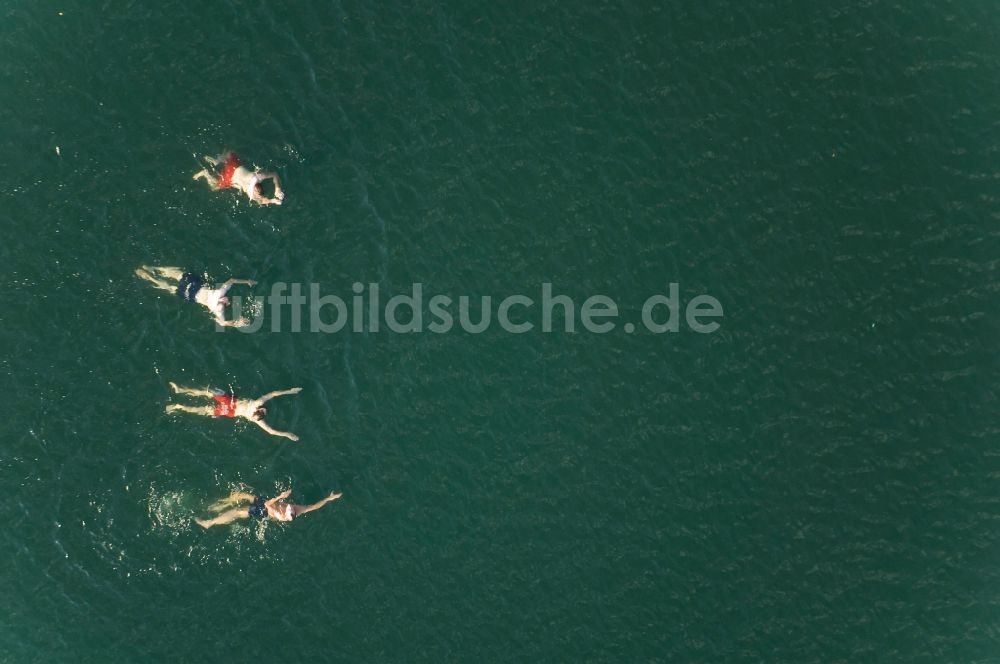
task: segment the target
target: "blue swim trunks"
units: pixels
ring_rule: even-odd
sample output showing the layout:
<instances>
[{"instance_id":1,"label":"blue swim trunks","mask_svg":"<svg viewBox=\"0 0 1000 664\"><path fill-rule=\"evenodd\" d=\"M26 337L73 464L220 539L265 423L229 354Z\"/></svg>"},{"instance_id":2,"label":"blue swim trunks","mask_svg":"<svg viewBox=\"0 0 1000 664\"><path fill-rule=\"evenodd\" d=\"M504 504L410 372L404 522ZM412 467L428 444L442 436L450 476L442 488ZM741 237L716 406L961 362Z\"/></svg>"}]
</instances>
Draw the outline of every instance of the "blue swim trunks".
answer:
<instances>
[{"instance_id":1,"label":"blue swim trunks","mask_svg":"<svg viewBox=\"0 0 1000 664\"><path fill-rule=\"evenodd\" d=\"M177 296L188 301L194 301L198 291L202 288L204 281L200 276L190 273L183 273L176 291Z\"/></svg>"},{"instance_id":2,"label":"blue swim trunks","mask_svg":"<svg viewBox=\"0 0 1000 664\"><path fill-rule=\"evenodd\" d=\"M248 515L253 518L265 519L268 514L266 505L263 497L258 496L254 498L254 502L248 507Z\"/></svg>"}]
</instances>

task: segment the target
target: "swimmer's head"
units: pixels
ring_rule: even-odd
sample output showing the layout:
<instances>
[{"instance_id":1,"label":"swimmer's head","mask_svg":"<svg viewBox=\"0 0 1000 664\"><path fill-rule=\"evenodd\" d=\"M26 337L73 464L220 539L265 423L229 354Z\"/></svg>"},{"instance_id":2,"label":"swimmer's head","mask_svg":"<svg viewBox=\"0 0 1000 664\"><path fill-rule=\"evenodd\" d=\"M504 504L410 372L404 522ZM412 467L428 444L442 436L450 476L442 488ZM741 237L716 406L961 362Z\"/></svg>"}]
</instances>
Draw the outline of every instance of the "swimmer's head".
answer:
<instances>
[{"instance_id":1,"label":"swimmer's head","mask_svg":"<svg viewBox=\"0 0 1000 664\"><path fill-rule=\"evenodd\" d=\"M229 298L225 296L219 298L218 302L223 306L227 306L231 303L230 302Z\"/></svg>"},{"instance_id":2,"label":"swimmer's head","mask_svg":"<svg viewBox=\"0 0 1000 664\"><path fill-rule=\"evenodd\" d=\"M266 408L260 407L254 411L253 416L253 420L261 420L266 414Z\"/></svg>"}]
</instances>

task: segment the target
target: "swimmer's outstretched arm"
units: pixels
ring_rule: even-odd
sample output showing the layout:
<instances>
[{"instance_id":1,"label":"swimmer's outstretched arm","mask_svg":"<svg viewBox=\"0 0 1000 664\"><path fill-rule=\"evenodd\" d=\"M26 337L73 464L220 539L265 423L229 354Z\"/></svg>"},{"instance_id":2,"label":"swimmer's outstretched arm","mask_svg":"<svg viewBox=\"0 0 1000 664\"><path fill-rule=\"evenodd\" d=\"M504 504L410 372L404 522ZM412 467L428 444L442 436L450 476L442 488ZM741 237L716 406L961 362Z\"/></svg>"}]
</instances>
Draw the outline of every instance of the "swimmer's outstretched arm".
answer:
<instances>
[{"instance_id":1,"label":"swimmer's outstretched arm","mask_svg":"<svg viewBox=\"0 0 1000 664\"><path fill-rule=\"evenodd\" d=\"M270 427L265 421L257 419L259 420L251 420L268 433L275 436L287 438L295 443L299 440L298 436L292 433L279 431Z\"/></svg>"},{"instance_id":2,"label":"swimmer's outstretched arm","mask_svg":"<svg viewBox=\"0 0 1000 664\"><path fill-rule=\"evenodd\" d=\"M216 288L212 289L213 291L217 292L220 297L225 296L231 288L235 285L243 284L249 286L254 286L257 282L253 280L231 278Z\"/></svg>"},{"instance_id":3,"label":"swimmer's outstretched arm","mask_svg":"<svg viewBox=\"0 0 1000 664\"><path fill-rule=\"evenodd\" d=\"M242 327L249 324L248 320L242 319L227 320L221 314L215 313L215 320L218 325L224 327Z\"/></svg>"},{"instance_id":4,"label":"swimmer's outstretched arm","mask_svg":"<svg viewBox=\"0 0 1000 664\"><path fill-rule=\"evenodd\" d=\"M302 387L296 387L286 390L273 391L266 394L256 400L256 405L259 406L276 397L281 396L298 394L302 391Z\"/></svg>"},{"instance_id":5,"label":"swimmer's outstretched arm","mask_svg":"<svg viewBox=\"0 0 1000 664\"><path fill-rule=\"evenodd\" d=\"M308 512L316 510L322 507L327 503L342 497L342 493L332 493L323 499L311 505L299 505L293 504L292 509L295 517Z\"/></svg>"},{"instance_id":6,"label":"swimmer's outstretched arm","mask_svg":"<svg viewBox=\"0 0 1000 664\"><path fill-rule=\"evenodd\" d=\"M170 380L169 384L173 391L178 394L182 394L200 397L206 397L211 398L217 394L208 389L200 388L190 388L179 386Z\"/></svg>"},{"instance_id":7,"label":"swimmer's outstretched arm","mask_svg":"<svg viewBox=\"0 0 1000 664\"><path fill-rule=\"evenodd\" d=\"M290 489L283 492L279 495L266 501L265 505L270 511L273 507L274 503L278 502L287 498L291 495L292 491Z\"/></svg>"},{"instance_id":8,"label":"swimmer's outstretched arm","mask_svg":"<svg viewBox=\"0 0 1000 664\"><path fill-rule=\"evenodd\" d=\"M223 294L227 292L232 286L241 284L249 286L254 286L257 282L253 280L247 279L241 279L231 278L225 282L220 286L218 290L222 290Z\"/></svg>"}]
</instances>

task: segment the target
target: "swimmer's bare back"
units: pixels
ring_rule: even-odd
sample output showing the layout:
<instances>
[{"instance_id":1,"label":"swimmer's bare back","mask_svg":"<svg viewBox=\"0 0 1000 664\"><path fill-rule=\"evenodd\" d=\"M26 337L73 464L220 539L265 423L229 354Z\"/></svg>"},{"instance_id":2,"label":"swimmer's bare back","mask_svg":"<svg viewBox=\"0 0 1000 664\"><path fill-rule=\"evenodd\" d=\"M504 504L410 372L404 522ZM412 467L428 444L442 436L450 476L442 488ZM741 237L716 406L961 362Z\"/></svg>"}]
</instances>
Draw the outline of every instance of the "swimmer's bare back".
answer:
<instances>
[{"instance_id":1,"label":"swimmer's bare back","mask_svg":"<svg viewBox=\"0 0 1000 664\"><path fill-rule=\"evenodd\" d=\"M263 205L281 205L284 199L284 195L277 173L256 169L252 171L243 166L234 152L227 152L217 157L203 156L204 161L214 168L219 167L217 174L211 172L207 169L203 169L193 175L193 180L204 179L213 190L232 188L242 191L253 202ZM274 188L274 194L271 198L264 195L262 185L266 180L272 180Z\"/></svg>"}]
</instances>

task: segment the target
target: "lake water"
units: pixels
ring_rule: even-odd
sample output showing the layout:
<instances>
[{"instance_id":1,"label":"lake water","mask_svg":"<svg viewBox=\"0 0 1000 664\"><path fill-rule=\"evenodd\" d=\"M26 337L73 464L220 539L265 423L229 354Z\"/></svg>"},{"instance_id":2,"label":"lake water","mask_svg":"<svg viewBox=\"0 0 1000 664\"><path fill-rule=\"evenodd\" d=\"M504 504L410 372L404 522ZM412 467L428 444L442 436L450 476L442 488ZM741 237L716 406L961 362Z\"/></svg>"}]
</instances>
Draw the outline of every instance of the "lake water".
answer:
<instances>
[{"instance_id":1,"label":"lake water","mask_svg":"<svg viewBox=\"0 0 1000 664\"><path fill-rule=\"evenodd\" d=\"M997 377L1000 112L1000 15L994 2L847 2L834 5L782 2L632 3L56 2L5 2L0 30L0 159L7 181L0 199L0 382L5 395L1 427L0 662L364 662L1000 662L1000 468ZM266 296L277 282L312 284L347 299L353 283L377 283L384 300L422 283L426 294L537 298L544 283L580 304L594 293L614 298L621 316L613 332L448 332L215 332L207 313L135 278L141 264L181 266L220 282L234 275L260 282L232 292ZM296 385L304 392L269 403L268 421L302 437L296 444L229 420L165 414L170 381L255 395ZM344 498L289 525L245 521L203 532L191 520L241 484L270 497L291 486L299 503L341 490ZM281 176L287 197L283 206L261 208L192 180L200 156L227 148ZM649 296L665 292L676 282L682 302L709 293L725 310L714 334L627 332Z\"/></svg>"}]
</instances>

